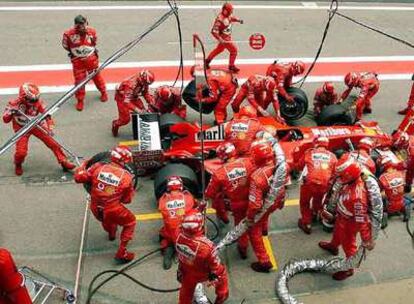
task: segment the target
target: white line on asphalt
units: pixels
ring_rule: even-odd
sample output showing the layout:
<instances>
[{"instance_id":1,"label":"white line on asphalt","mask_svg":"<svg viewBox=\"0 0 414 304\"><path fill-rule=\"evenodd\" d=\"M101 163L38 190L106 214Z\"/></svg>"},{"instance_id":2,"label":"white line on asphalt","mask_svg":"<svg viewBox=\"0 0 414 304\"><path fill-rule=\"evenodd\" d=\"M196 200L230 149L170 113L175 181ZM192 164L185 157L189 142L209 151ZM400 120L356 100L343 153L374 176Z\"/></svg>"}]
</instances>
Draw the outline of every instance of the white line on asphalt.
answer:
<instances>
[{"instance_id":1,"label":"white line on asphalt","mask_svg":"<svg viewBox=\"0 0 414 304\"><path fill-rule=\"evenodd\" d=\"M353 57L323 57L318 59L318 62L323 63L356 62L384 62L407 61L414 61L414 56L357 56ZM0 72L17 72L40 71L72 70L72 64L41 64L39 65L29 65L7 66L0 66ZM112 64L107 68L120 68L161 67L171 67L180 65L178 60L169 60L167 61L151 61L129 62L117 62ZM239 59L235 62L240 65L257 64L267 64L271 63L276 59L281 62L286 62L300 60L306 63L311 63L315 59L312 57L302 57L282 58L278 58L261 58ZM229 60L223 59L214 60L214 64L227 64ZM190 66L194 64L194 60L184 60L184 66Z\"/></svg>"},{"instance_id":2,"label":"white line on asphalt","mask_svg":"<svg viewBox=\"0 0 414 304\"><path fill-rule=\"evenodd\" d=\"M318 7L317 3L313 2L301 2L301 4L305 7L310 7L314 8Z\"/></svg>"},{"instance_id":3,"label":"white line on asphalt","mask_svg":"<svg viewBox=\"0 0 414 304\"><path fill-rule=\"evenodd\" d=\"M309 76L306 81L306 83L315 83L328 81L335 82L343 82L344 76L342 75L336 75L332 76ZM69 85L64 85L62 86L40 86L41 93L62 93L66 92L73 87ZM380 74L379 77L380 80L411 80L412 74ZM18 87L14 88L4 88L0 89L0 95L14 95L18 93ZM155 82L150 86L154 88L159 86L166 85L171 85L173 81L161 81ZM115 90L117 83L107 83L107 90L111 91ZM96 86L92 85L86 85L86 91L97 91ZM238 82L242 83L246 81L246 78L241 78ZM184 81L184 85L188 85L188 81ZM301 78L294 78L295 82ZM176 85L179 86L180 82Z\"/></svg>"},{"instance_id":4,"label":"white line on asphalt","mask_svg":"<svg viewBox=\"0 0 414 304\"><path fill-rule=\"evenodd\" d=\"M95 10L99 11L132 10L166 10L171 8L167 5L127 5L85 6L71 6L4 6L0 7L0 11L17 11L21 12L40 11L67 11L71 10L82 11L91 11ZM278 10L325 10L329 9L329 6L315 6L293 5L234 5L235 9L240 10L271 10L269 9ZM350 10L395 11L414 11L414 6L352 6L340 5L340 10ZM220 9L222 5L181 5L178 9L185 10L201 10Z\"/></svg>"}]
</instances>

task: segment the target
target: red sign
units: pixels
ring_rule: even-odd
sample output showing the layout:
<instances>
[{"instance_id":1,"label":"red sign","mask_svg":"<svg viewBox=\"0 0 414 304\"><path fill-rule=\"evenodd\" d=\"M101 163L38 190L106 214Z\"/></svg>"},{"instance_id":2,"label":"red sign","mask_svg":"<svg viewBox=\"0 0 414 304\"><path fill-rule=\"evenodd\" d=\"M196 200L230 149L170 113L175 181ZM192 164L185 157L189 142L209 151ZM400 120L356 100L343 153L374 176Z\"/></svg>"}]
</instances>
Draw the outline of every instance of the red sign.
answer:
<instances>
[{"instance_id":1,"label":"red sign","mask_svg":"<svg viewBox=\"0 0 414 304\"><path fill-rule=\"evenodd\" d=\"M266 40L264 35L263 35L259 33L255 33L250 36L249 41L250 47L255 50L260 50L264 48Z\"/></svg>"}]
</instances>

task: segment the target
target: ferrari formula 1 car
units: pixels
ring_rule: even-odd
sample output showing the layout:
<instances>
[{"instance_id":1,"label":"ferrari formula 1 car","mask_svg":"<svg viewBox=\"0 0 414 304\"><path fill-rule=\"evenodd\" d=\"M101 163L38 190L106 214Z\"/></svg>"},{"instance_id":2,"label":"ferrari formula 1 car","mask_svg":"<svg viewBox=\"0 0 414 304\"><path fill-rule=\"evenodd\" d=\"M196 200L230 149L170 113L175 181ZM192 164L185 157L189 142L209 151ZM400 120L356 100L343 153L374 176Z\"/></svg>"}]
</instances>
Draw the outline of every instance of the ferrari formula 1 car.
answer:
<instances>
[{"instance_id":1,"label":"ferrari formula 1 car","mask_svg":"<svg viewBox=\"0 0 414 304\"><path fill-rule=\"evenodd\" d=\"M126 142L132 149L134 156L134 161L138 174L143 175L152 172L156 172L155 181L155 194L157 198L165 191L165 183L168 176L175 175L181 176L187 189L196 194L199 192L200 185L201 157L205 159L205 171L210 172L220 164L215 159L215 149L224 139L224 132L225 124L214 126L205 125L201 126L196 122L188 122L173 114L165 114L161 116L153 114L138 114L133 116L133 131L135 141ZM278 123L273 117L259 117L260 121L263 125L276 131L276 135L286 155L287 161L291 170L298 170L297 165L305 150L312 147L314 138L320 136L327 136L330 140L330 150L338 153L358 143L364 137L371 137L378 148L386 148L390 146L391 142L390 136L381 130L376 122L363 122L350 126L319 126L311 127L289 126Z\"/></svg>"}]
</instances>

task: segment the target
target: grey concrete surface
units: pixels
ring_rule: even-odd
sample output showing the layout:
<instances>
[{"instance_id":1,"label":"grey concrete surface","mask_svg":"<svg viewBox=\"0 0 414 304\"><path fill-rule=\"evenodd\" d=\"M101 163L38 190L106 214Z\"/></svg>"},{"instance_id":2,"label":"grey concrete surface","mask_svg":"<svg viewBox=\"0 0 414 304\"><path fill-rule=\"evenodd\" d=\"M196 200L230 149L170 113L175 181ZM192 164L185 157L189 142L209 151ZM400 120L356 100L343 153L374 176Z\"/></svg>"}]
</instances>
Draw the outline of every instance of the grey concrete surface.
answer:
<instances>
[{"instance_id":1,"label":"grey concrete surface","mask_svg":"<svg viewBox=\"0 0 414 304\"><path fill-rule=\"evenodd\" d=\"M85 194L82 188L71 181L70 174L63 174L52 155L43 145L33 138L30 145L30 153L24 165L25 173L21 178L13 175L12 150L0 157L0 245L11 249L20 265L30 265L62 283L72 288L83 215ZM410 303L413 295L412 288L414 273L412 246L400 220L393 219L385 235L381 235L376 249L372 252L354 277L342 283L333 282L327 275L313 274L300 275L292 280L291 289L306 303ZM0 65L52 64L69 62L60 45L60 36L63 30L71 24L74 15L84 12L60 12L2 12L0 20L0 33L0 40L8 45L1 50ZM246 11L235 12L246 20L246 25L234 27L235 38L242 41L257 30L268 36L268 46L261 52L253 52L245 45L240 46L240 58L313 56L319 42L326 19L326 11ZM130 137L130 127L121 128L120 139L114 139L110 132L111 120L117 115L112 91L109 102L104 104L99 102L97 93L89 93L85 110L80 113L75 110L72 102L64 106L54 117L57 123L56 134L69 146L81 155L88 157ZM359 28L337 18L332 25L322 56L349 56L412 55L409 48ZM330 238L317 227L311 236L303 236L296 227L298 206L290 206L273 216L270 236L276 258L281 268L289 259L324 255L317 246L317 241ZM86 15L99 32L101 57L106 58L115 49L149 25L163 11L87 11ZM248 266L254 259L252 252L247 262L239 260L235 248L231 246L222 256L229 268L231 296L228 303L265 303L276 302L273 290L276 274L254 274ZM86 288L94 275L109 268L120 268L111 260L118 244L109 242L96 220L90 219L85 255L81 303L85 302ZM383 129L389 132L394 129L402 118L395 113L406 101L410 86L409 81L384 81L374 101L374 113L366 118L377 120ZM176 294L158 294L149 292L123 279L119 279L110 283L97 294L95 303L176 303ZM177 40L175 25L172 19L121 60L128 61L177 59L178 49L169 43ZM407 38L412 37L412 12L355 11L349 14ZM129 273L151 285L164 288L176 288L175 267L166 273L161 266L161 258L158 254ZM130 247L140 256L157 247L157 231L161 221L138 221L136 236ZM181 12L185 41L196 31L207 37L214 14L214 9L194 12L186 11ZM151 177L140 178L140 188L130 208L137 214L153 212L155 208ZM0 144L13 134L10 126L0 124ZM298 198L297 185L292 185L289 190L289 199ZM311 97L318 84L305 84L304 89ZM59 94L45 94L44 98L49 102L56 100ZM192 59L192 52L188 44L185 50L185 59ZM1 107L5 106L8 97L0 96ZM196 113L190 110L189 119L196 120ZM209 116L205 119L211 123L214 117ZM63 303L56 298L52 303ZM339 91L344 87L337 83Z\"/></svg>"}]
</instances>

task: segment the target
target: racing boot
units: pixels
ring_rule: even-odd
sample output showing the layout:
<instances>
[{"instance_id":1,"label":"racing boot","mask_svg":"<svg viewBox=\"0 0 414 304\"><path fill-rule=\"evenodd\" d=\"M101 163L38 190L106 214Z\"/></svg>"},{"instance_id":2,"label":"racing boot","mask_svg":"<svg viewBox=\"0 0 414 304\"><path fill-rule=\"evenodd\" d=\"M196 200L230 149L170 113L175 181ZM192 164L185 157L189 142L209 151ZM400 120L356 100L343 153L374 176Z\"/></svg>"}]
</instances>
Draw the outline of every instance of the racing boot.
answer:
<instances>
[{"instance_id":1,"label":"racing boot","mask_svg":"<svg viewBox=\"0 0 414 304\"><path fill-rule=\"evenodd\" d=\"M340 271L333 274L332 277L334 280L341 281L346 279L354 274L354 270L352 269L350 269L346 271Z\"/></svg>"},{"instance_id":2,"label":"racing boot","mask_svg":"<svg viewBox=\"0 0 414 304\"><path fill-rule=\"evenodd\" d=\"M237 248L240 258L243 260L247 259L248 255L247 254L247 248L243 247L242 248L239 244L237 247Z\"/></svg>"},{"instance_id":3,"label":"racing boot","mask_svg":"<svg viewBox=\"0 0 414 304\"><path fill-rule=\"evenodd\" d=\"M102 102L107 102L108 100L108 96L106 91L105 91L101 93L100 100Z\"/></svg>"},{"instance_id":4,"label":"racing boot","mask_svg":"<svg viewBox=\"0 0 414 304\"><path fill-rule=\"evenodd\" d=\"M76 169L76 165L69 161L68 159L65 159L61 161L60 164L62 167L64 171L69 171L74 169L75 167Z\"/></svg>"},{"instance_id":5,"label":"racing boot","mask_svg":"<svg viewBox=\"0 0 414 304\"><path fill-rule=\"evenodd\" d=\"M251 267L254 271L264 273L269 273L270 271L273 267L272 263L269 261L267 262L262 263L260 262L255 262L251 264Z\"/></svg>"},{"instance_id":6,"label":"racing boot","mask_svg":"<svg viewBox=\"0 0 414 304\"><path fill-rule=\"evenodd\" d=\"M123 264L128 263L134 259L135 258L135 254L131 252L128 252L126 248L127 242L121 242L120 246L114 258L118 263Z\"/></svg>"},{"instance_id":7,"label":"racing boot","mask_svg":"<svg viewBox=\"0 0 414 304\"><path fill-rule=\"evenodd\" d=\"M337 256L339 252L338 248L332 245L330 242L320 241L318 244L320 248L321 248L331 253L332 255Z\"/></svg>"},{"instance_id":8,"label":"racing boot","mask_svg":"<svg viewBox=\"0 0 414 304\"><path fill-rule=\"evenodd\" d=\"M300 220L299 218L298 223L298 227L306 234L310 235L312 232L312 228L310 224L304 224L301 218Z\"/></svg>"},{"instance_id":9,"label":"racing boot","mask_svg":"<svg viewBox=\"0 0 414 304\"><path fill-rule=\"evenodd\" d=\"M229 71L230 71L234 73L238 73L240 70L239 68L233 65L231 65L228 67Z\"/></svg>"},{"instance_id":10,"label":"racing boot","mask_svg":"<svg viewBox=\"0 0 414 304\"><path fill-rule=\"evenodd\" d=\"M172 263L175 251L173 246L167 246L163 251L163 269L166 270L170 269L172 267Z\"/></svg>"},{"instance_id":11,"label":"racing boot","mask_svg":"<svg viewBox=\"0 0 414 304\"><path fill-rule=\"evenodd\" d=\"M117 137L118 135L119 127L116 123L116 121L113 121L112 124L112 133L114 137Z\"/></svg>"},{"instance_id":12,"label":"racing boot","mask_svg":"<svg viewBox=\"0 0 414 304\"><path fill-rule=\"evenodd\" d=\"M411 108L407 107L406 108L399 111L398 110L398 114L402 115L406 115L410 109Z\"/></svg>"},{"instance_id":13,"label":"racing boot","mask_svg":"<svg viewBox=\"0 0 414 304\"><path fill-rule=\"evenodd\" d=\"M22 163L15 163L15 173L17 176L21 176L23 173Z\"/></svg>"},{"instance_id":14,"label":"racing boot","mask_svg":"<svg viewBox=\"0 0 414 304\"><path fill-rule=\"evenodd\" d=\"M84 100L78 100L76 106L77 111L82 111L84 108Z\"/></svg>"}]
</instances>

